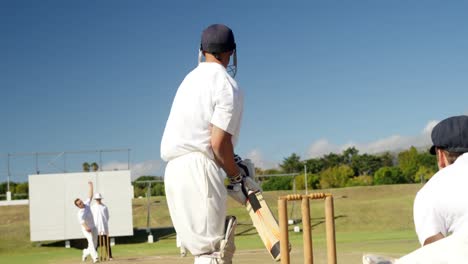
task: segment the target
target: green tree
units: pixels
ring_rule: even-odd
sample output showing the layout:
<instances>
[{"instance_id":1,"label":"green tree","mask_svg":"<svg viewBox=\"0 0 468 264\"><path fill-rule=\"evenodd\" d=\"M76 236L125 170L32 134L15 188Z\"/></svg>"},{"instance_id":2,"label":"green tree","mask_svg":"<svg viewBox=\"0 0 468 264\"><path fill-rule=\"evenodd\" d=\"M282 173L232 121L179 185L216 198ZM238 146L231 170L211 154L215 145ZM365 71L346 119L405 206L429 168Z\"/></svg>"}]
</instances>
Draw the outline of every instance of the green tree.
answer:
<instances>
[{"instance_id":1,"label":"green tree","mask_svg":"<svg viewBox=\"0 0 468 264\"><path fill-rule=\"evenodd\" d=\"M292 179L295 181L296 185L296 189L299 190L305 190L305 178L304 174L301 174L296 176Z\"/></svg>"},{"instance_id":2,"label":"green tree","mask_svg":"<svg viewBox=\"0 0 468 264\"><path fill-rule=\"evenodd\" d=\"M292 188L292 183L293 177L291 176L276 176L274 177L270 177L265 181L262 184L262 188L264 191L283 190L291 190Z\"/></svg>"},{"instance_id":3,"label":"green tree","mask_svg":"<svg viewBox=\"0 0 468 264\"><path fill-rule=\"evenodd\" d=\"M373 177L369 175L361 175L350 179L347 183L347 186L351 187L352 186L368 186L373 185Z\"/></svg>"},{"instance_id":4,"label":"green tree","mask_svg":"<svg viewBox=\"0 0 468 264\"><path fill-rule=\"evenodd\" d=\"M263 171L264 176L265 175L279 174L282 172L278 169L271 168L273 169L267 169Z\"/></svg>"},{"instance_id":5,"label":"green tree","mask_svg":"<svg viewBox=\"0 0 468 264\"><path fill-rule=\"evenodd\" d=\"M288 157L283 159L283 163L279 165L285 173L291 173L300 172L302 171L304 166L302 162L300 160L300 156L296 155L298 154L293 153L292 155Z\"/></svg>"},{"instance_id":6,"label":"green tree","mask_svg":"<svg viewBox=\"0 0 468 264\"><path fill-rule=\"evenodd\" d=\"M308 181L307 185L308 189L319 189L320 187L320 179L319 175L315 174L312 174L308 173L307 176L307 181ZM296 179L296 188L299 190L305 190L305 174L302 174L295 177Z\"/></svg>"},{"instance_id":7,"label":"green tree","mask_svg":"<svg viewBox=\"0 0 468 264\"><path fill-rule=\"evenodd\" d=\"M350 166L346 165L339 165L341 166L332 167L325 170L320 173L320 184L321 188L333 188L342 187L346 186L347 182L354 176L354 172L352 168Z\"/></svg>"},{"instance_id":8,"label":"green tree","mask_svg":"<svg viewBox=\"0 0 468 264\"><path fill-rule=\"evenodd\" d=\"M7 182L2 182L0 185L0 194L5 194L7 191Z\"/></svg>"},{"instance_id":9,"label":"green tree","mask_svg":"<svg viewBox=\"0 0 468 264\"><path fill-rule=\"evenodd\" d=\"M433 167L420 166L418 170L415 174L415 179L414 177L413 182L420 182L424 183L428 181L436 172L437 171L433 169Z\"/></svg>"},{"instance_id":10,"label":"green tree","mask_svg":"<svg viewBox=\"0 0 468 264\"><path fill-rule=\"evenodd\" d=\"M394 162L394 156L389 152L384 152L380 157L382 162L382 166L385 166L390 167L395 165Z\"/></svg>"},{"instance_id":11,"label":"green tree","mask_svg":"<svg viewBox=\"0 0 468 264\"><path fill-rule=\"evenodd\" d=\"M406 183L408 182L406 178L398 167L383 167L381 168L375 172L374 179L373 181L375 185L394 184L401 183Z\"/></svg>"},{"instance_id":12,"label":"green tree","mask_svg":"<svg viewBox=\"0 0 468 264\"><path fill-rule=\"evenodd\" d=\"M324 169L326 169L339 166L343 163L343 157L340 155L334 153L330 153L326 155L322 158L324 165Z\"/></svg>"},{"instance_id":13,"label":"green tree","mask_svg":"<svg viewBox=\"0 0 468 264\"><path fill-rule=\"evenodd\" d=\"M343 151L342 155L343 163L347 165L351 165L352 161L353 161L354 157L358 155L359 151L353 146L354 147L350 147Z\"/></svg>"},{"instance_id":14,"label":"green tree","mask_svg":"<svg viewBox=\"0 0 468 264\"><path fill-rule=\"evenodd\" d=\"M418 154L418 162L419 166L421 166L426 167L426 168L431 170L435 173L437 171L438 171L437 159L435 155L430 154L429 152L424 151Z\"/></svg>"},{"instance_id":15,"label":"green tree","mask_svg":"<svg viewBox=\"0 0 468 264\"><path fill-rule=\"evenodd\" d=\"M27 199L29 195L29 191L28 182L22 182L24 183L19 183L15 186L14 191L14 192L16 195L20 195L22 196L18 196L17 199Z\"/></svg>"},{"instance_id":16,"label":"green tree","mask_svg":"<svg viewBox=\"0 0 468 264\"><path fill-rule=\"evenodd\" d=\"M255 175L260 175L264 174L264 172L261 168L255 167Z\"/></svg>"},{"instance_id":17,"label":"green tree","mask_svg":"<svg viewBox=\"0 0 468 264\"><path fill-rule=\"evenodd\" d=\"M15 187L15 191L14 192L18 194L28 194L29 190L27 181L22 183L18 183Z\"/></svg>"},{"instance_id":18,"label":"green tree","mask_svg":"<svg viewBox=\"0 0 468 264\"><path fill-rule=\"evenodd\" d=\"M256 178L257 178L261 181L266 181L270 178L268 177L263 177L263 175L270 175L281 174L282 172L280 170L276 169L267 169L265 170L264 170L262 174L256 174Z\"/></svg>"},{"instance_id":19,"label":"green tree","mask_svg":"<svg viewBox=\"0 0 468 264\"><path fill-rule=\"evenodd\" d=\"M309 159L305 161L304 162L307 167L307 171L314 174L318 173L323 170L323 169L325 165L323 159Z\"/></svg>"},{"instance_id":20,"label":"green tree","mask_svg":"<svg viewBox=\"0 0 468 264\"><path fill-rule=\"evenodd\" d=\"M94 172L98 171L99 167L99 165L95 162L94 162L90 164L90 166Z\"/></svg>"},{"instance_id":21,"label":"green tree","mask_svg":"<svg viewBox=\"0 0 468 264\"><path fill-rule=\"evenodd\" d=\"M157 176L151 176L146 175L138 177L135 181L152 181L157 180Z\"/></svg>"},{"instance_id":22,"label":"green tree","mask_svg":"<svg viewBox=\"0 0 468 264\"><path fill-rule=\"evenodd\" d=\"M416 148L412 146L408 150L400 152L398 155L398 165L402 172L404 177L406 178L406 182L412 182L412 181L415 177L415 175L419 168L419 156L418 152Z\"/></svg>"},{"instance_id":23,"label":"green tree","mask_svg":"<svg viewBox=\"0 0 468 264\"><path fill-rule=\"evenodd\" d=\"M0 194L1 194L5 195L8 190L8 183L6 182L2 182L0 185ZM10 185L10 191L13 193L17 192L16 191L16 186L19 184L11 181L9 185ZM6 199L6 197L2 198L0 199Z\"/></svg>"},{"instance_id":24,"label":"green tree","mask_svg":"<svg viewBox=\"0 0 468 264\"><path fill-rule=\"evenodd\" d=\"M151 191L151 195L154 196L164 196L165 194L164 184L162 183L156 183L152 185Z\"/></svg>"},{"instance_id":25,"label":"green tree","mask_svg":"<svg viewBox=\"0 0 468 264\"><path fill-rule=\"evenodd\" d=\"M373 175L378 169L382 167L382 159L378 156L368 154L365 154L361 155L357 155L353 157L352 163L352 167L354 171L356 176L361 175Z\"/></svg>"},{"instance_id":26,"label":"green tree","mask_svg":"<svg viewBox=\"0 0 468 264\"><path fill-rule=\"evenodd\" d=\"M84 162L82 165L83 171L85 172L89 172L90 170L90 164L88 162Z\"/></svg>"},{"instance_id":27,"label":"green tree","mask_svg":"<svg viewBox=\"0 0 468 264\"><path fill-rule=\"evenodd\" d=\"M146 195L146 185L142 184L138 184L134 183L133 185L134 191L134 197L137 198L141 196L141 197L145 197Z\"/></svg>"}]
</instances>

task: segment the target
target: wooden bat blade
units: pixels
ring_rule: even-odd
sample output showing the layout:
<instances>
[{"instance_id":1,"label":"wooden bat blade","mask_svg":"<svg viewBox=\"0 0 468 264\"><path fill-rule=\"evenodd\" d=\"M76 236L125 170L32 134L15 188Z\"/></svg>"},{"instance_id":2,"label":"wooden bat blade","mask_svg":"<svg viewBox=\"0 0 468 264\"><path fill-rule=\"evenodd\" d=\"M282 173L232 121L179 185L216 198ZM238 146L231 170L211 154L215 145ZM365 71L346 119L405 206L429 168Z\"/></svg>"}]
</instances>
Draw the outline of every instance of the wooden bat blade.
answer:
<instances>
[{"instance_id":1,"label":"wooden bat blade","mask_svg":"<svg viewBox=\"0 0 468 264\"><path fill-rule=\"evenodd\" d=\"M248 199L246 204L246 208L259 235L262 241L270 254L275 261L280 261L280 240L279 227L278 223L267 204L263 197L262 192L253 192L248 195Z\"/></svg>"}]
</instances>

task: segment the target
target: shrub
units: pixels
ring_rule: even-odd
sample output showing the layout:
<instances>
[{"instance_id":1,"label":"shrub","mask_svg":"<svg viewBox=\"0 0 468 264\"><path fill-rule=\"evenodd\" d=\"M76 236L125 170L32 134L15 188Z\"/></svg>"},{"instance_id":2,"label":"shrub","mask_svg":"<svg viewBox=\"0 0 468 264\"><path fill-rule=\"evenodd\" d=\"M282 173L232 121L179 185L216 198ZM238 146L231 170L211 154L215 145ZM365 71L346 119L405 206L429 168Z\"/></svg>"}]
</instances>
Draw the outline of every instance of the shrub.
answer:
<instances>
[{"instance_id":1,"label":"shrub","mask_svg":"<svg viewBox=\"0 0 468 264\"><path fill-rule=\"evenodd\" d=\"M362 175L353 178L349 180L346 186L350 187L353 186L368 186L373 185L373 180L372 176L366 175Z\"/></svg>"},{"instance_id":2,"label":"shrub","mask_svg":"<svg viewBox=\"0 0 468 264\"><path fill-rule=\"evenodd\" d=\"M354 176L354 172L352 168L349 166L345 165L341 165L341 166L332 167L325 170L320 173L320 184L321 188L328 188L345 187L348 182L350 178Z\"/></svg>"},{"instance_id":3,"label":"shrub","mask_svg":"<svg viewBox=\"0 0 468 264\"><path fill-rule=\"evenodd\" d=\"M434 171L432 167L420 166L414 177L413 181L416 182L426 182L434 175L436 171Z\"/></svg>"},{"instance_id":4,"label":"shrub","mask_svg":"<svg viewBox=\"0 0 468 264\"><path fill-rule=\"evenodd\" d=\"M291 190L292 188L292 183L293 177L291 176L273 176L275 177L270 177L265 181L262 184L262 188L264 191L283 190Z\"/></svg>"},{"instance_id":5,"label":"shrub","mask_svg":"<svg viewBox=\"0 0 468 264\"><path fill-rule=\"evenodd\" d=\"M403 183L407 183L407 181L400 168L396 167L383 167L376 171L376 172L374 176L374 185L392 184Z\"/></svg>"},{"instance_id":6,"label":"shrub","mask_svg":"<svg viewBox=\"0 0 468 264\"><path fill-rule=\"evenodd\" d=\"M320 180L319 175L315 174L307 174L307 179L308 183L307 185L308 189L320 189ZM305 182L304 184L305 179L305 175L303 174L301 175L296 176L296 188L299 190L305 190Z\"/></svg>"},{"instance_id":7,"label":"shrub","mask_svg":"<svg viewBox=\"0 0 468 264\"><path fill-rule=\"evenodd\" d=\"M165 191L164 184L162 183L157 183L153 185L151 189L151 195L154 196L163 196L165 195Z\"/></svg>"}]
</instances>

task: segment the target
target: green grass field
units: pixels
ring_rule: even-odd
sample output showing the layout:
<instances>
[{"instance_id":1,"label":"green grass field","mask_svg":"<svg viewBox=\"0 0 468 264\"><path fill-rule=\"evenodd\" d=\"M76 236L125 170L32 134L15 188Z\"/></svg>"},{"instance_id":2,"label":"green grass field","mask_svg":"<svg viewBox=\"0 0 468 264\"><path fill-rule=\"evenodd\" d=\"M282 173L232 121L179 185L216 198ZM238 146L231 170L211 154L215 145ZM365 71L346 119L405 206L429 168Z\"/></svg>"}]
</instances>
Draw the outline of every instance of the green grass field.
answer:
<instances>
[{"instance_id":1,"label":"green grass field","mask_svg":"<svg viewBox=\"0 0 468 264\"><path fill-rule=\"evenodd\" d=\"M415 194L422 186L418 184L410 185L396 185L346 188L325 190L319 192L331 192L335 198L335 214L338 261L342 263L353 263L342 259L348 255L359 256L366 252L380 253L392 256L398 256L410 252L419 246L414 229L412 219L412 205ZM79 259L81 254L77 248L65 249L63 241L32 243L29 239L29 211L28 206L5 206L0 208L0 257L3 263L29 263L33 264L48 263L70 263ZM113 248L114 256L122 258L141 257L159 255L178 255L178 250L175 246L175 237L164 197L153 197L150 201L151 211L150 218L152 231L156 242L152 244L146 243L146 233L142 229L146 228L147 222L147 199L134 199L133 204L133 222L136 229L135 237L116 238L117 245ZM239 223L236 233L236 243L239 251L257 249L263 249L263 245L254 228L244 207L236 204L233 200L229 200L229 209L228 213L237 216ZM311 201L312 228L314 252L325 250L324 206L323 201ZM280 192L266 192L264 195L275 215L277 215L277 197L291 192L282 191ZM300 209L300 202L288 203L288 213L291 219L299 219L301 214ZM294 233L290 225L290 240L293 248L302 248L302 233Z\"/></svg>"}]
</instances>

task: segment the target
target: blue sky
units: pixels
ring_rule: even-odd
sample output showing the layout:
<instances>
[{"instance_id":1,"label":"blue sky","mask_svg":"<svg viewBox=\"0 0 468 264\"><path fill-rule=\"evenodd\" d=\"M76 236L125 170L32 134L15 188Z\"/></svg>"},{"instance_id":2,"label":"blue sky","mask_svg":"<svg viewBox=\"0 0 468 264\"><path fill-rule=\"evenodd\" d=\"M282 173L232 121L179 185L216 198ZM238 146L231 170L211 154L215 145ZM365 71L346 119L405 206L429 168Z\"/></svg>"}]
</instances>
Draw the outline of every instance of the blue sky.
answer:
<instances>
[{"instance_id":1,"label":"blue sky","mask_svg":"<svg viewBox=\"0 0 468 264\"><path fill-rule=\"evenodd\" d=\"M176 89L187 73L196 66L201 31L212 23L224 23L233 29L237 41L239 66L237 80L246 93L244 117L237 151L241 156L251 158L261 167L270 169L294 152L305 159L354 145L362 151L371 153L416 145L429 145L429 131L436 122L450 116L468 113L468 2L464 1L277 1L109 1L31 1L0 1L0 86L2 98L0 106L0 154L26 152L57 152L75 150L130 148L133 174L162 174L163 165L159 157L160 140ZM5 162L1 160L0 173L4 174ZM124 160L106 160L116 165Z\"/></svg>"}]
</instances>

